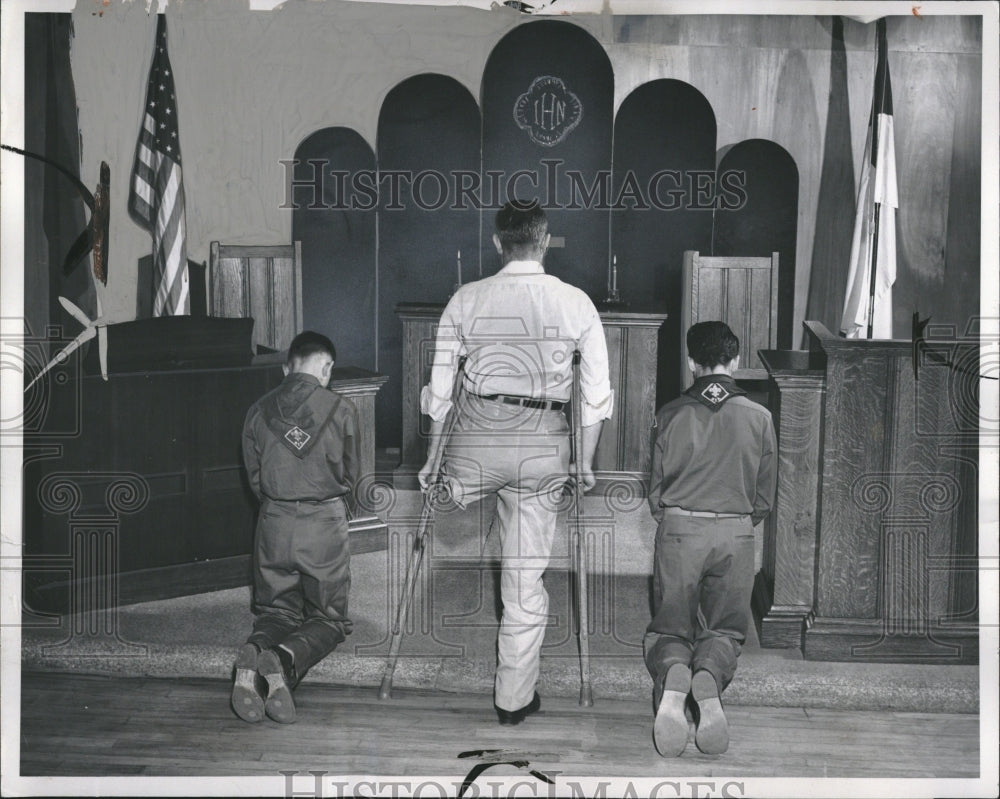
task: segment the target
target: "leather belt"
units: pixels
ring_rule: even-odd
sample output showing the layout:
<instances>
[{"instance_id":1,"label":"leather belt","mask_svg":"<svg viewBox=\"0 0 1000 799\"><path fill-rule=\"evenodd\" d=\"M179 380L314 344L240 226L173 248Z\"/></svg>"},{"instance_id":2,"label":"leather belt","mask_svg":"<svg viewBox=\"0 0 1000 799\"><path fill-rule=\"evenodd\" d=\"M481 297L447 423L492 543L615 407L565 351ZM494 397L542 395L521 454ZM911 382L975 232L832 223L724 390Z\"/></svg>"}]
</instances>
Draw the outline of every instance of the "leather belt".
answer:
<instances>
[{"instance_id":1,"label":"leather belt","mask_svg":"<svg viewBox=\"0 0 1000 799\"><path fill-rule=\"evenodd\" d=\"M563 409L567 403L556 401L539 400L530 398L505 395L474 395L482 399L501 402L507 404L518 405L533 409L558 411Z\"/></svg>"},{"instance_id":2,"label":"leather belt","mask_svg":"<svg viewBox=\"0 0 1000 799\"><path fill-rule=\"evenodd\" d=\"M731 519L744 518L751 514L731 513L720 513L704 511L694 511L688 510L675 506L668 506L664 508L664 514L675 515L680 515L699 518Z\"/></svg>"}]
</instances>

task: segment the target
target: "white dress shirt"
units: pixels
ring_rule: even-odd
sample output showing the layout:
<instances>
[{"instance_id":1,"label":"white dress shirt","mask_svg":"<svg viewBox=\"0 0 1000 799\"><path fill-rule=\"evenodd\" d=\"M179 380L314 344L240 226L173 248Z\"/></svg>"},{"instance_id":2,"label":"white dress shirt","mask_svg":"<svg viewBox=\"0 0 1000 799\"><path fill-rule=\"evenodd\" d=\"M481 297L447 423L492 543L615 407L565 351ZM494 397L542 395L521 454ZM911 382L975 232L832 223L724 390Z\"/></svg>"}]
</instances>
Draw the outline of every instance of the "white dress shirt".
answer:
<instances>
[{"instance_id":1,"label":"white dress shirt","mask_svg":"<svg viewBox=\"0 0 1000 799\"><path fill-rule=\"evenodd\" d=\"M511 261L493 276L462 286L450 300L440 318L430 381L421 391L421 411L436 421L443 421L450 407L455 368L464 356L464 390L481 396L504 395L568 403L572 389L572 353L577 348L581 353L581 414L583 426L592 425L613 415L614 395L609 383L607 345L598 312L587 295L581 290L545 273L541 264L535 261Z\"/></svg>"}]
</instances>

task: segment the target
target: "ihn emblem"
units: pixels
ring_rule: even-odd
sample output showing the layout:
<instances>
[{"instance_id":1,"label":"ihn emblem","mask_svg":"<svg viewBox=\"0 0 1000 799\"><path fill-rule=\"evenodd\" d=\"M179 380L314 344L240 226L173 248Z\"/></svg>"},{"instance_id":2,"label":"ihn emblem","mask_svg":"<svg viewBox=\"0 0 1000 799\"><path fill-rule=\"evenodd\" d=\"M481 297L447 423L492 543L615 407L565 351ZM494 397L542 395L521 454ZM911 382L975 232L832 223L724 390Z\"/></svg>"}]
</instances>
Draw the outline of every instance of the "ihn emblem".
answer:
<instances>
[{"instance_id":1,"label":"ihn emblem","mask_svg":"<svg viewBox=\"0 0 1000 799\"><path fill-rule=\"evenodd\" d=\"M580 123L583 113L583 107L577 96L567 88L560 78L551 76L542 76L534 79L528 90L519 96L515 103L513 111L514 119L519 128L526 130L531 140L535 143L543 146L550 147L560 142Z\"/></svg>"}]
</instances>

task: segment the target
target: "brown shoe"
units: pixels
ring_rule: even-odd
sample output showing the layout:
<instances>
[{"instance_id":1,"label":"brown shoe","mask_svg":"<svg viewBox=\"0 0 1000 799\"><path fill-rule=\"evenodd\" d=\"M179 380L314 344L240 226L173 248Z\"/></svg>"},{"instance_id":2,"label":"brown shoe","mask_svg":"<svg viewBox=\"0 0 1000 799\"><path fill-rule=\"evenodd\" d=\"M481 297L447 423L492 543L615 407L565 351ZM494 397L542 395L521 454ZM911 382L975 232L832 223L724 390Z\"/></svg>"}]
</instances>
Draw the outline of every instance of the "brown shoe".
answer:
<instances>
[{"instance_id":1,"label":"brown shoe","mask_svg":"<svg viewBox=\"0 0 1000 799\"><path fill-rule=\"evenodd\" d=\"M266 684L257 671L259 651L255 645L248 643L240 648L234 666L234 678L231 699L231 705L234 711L242 720L252 723L260 722L265 716L265 704Z\"/></svg>"},{"instance_id":2,"label":"brown shoe","mask_svg":"<svg viewBox=\"0 0 1000 799\"><path fill-rule=\"evenodd\" d=\"M689 667L682 663L674 663L667 672L657 706L653 730L654 746L663 757L678 757L684 750L688 741L689 726L685 711L685 703L691 687L691 672Z\"/></svg>"},{"instance_id":3,"label":"brown shoe","mask_svg":"<svg viewBox=\"0 0 1000 799\"><path fill-rule=\"evenodd\" d=\"M699 670L693 676L691 686L692 695L695 700L698 711L698 717L695 741L699 750L706 754L722 754L728 749L729 739L728 723L723 708L716 679L708 670Z\"/></svg>"}]
</instances>

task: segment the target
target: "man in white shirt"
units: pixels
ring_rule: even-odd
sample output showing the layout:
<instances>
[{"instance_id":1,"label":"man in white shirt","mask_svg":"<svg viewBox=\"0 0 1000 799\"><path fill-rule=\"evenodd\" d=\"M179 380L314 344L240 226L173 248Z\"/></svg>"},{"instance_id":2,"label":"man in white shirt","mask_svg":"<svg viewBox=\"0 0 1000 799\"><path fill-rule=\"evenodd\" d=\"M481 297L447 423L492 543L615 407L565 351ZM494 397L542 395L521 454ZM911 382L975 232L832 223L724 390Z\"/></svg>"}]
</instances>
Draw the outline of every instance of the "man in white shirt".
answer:
<instances>
[{"instance_id":1,"label":"man in white shirt","mask_svg":"<svg viewBox=\"0 0 1000 799\"><path fill-rule=\"evenodd\" d=\"M517 724L541 706L536 687L549 600L541 579L550 556L561 493L570 470L569 426L563 410L571 397L574 349L581 352L582 481L585 492L595 485L592 464L603 420L612 416L614 396L609 384L606 340L596 308L584 292L546 273L541 263L550 240L545 214L538 205L513 202L507 203L497 214L493 240L504 265L496 275L462 286L450 300L440 320L430 381L421 394L421 410L432 418L427 464L419 472L420 485L426 490L447 413L451 407L455 369L464 360L455 424L443 455L441 474L455 501L463 507L491 493L497 494L497 517L501 550L501 597L504 609L499 631L494 703L501 724Z\"/></svg>"}]
</instances>

